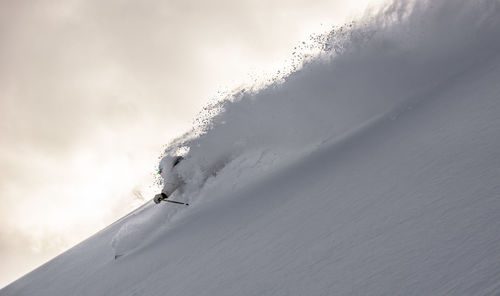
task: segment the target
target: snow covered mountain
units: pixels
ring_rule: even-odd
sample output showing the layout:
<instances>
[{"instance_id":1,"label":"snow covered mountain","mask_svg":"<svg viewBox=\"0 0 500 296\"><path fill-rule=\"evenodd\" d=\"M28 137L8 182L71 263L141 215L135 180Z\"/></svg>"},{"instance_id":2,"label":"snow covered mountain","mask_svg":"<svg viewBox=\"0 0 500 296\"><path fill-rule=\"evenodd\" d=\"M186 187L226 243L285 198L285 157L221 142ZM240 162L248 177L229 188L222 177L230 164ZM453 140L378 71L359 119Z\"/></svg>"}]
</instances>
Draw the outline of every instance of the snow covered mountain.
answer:
<instances>
[{"instance_id":1,"label":"snow covered mountain","mask_svg":"<svg viewBox=\"0 0 500 296\"><path fill-rule=\"evenodd\" d=\"M282 79L263 88L240 91L214 107L215 112L201 128L180 138L171 145L167 153L184 151L186 158L178 167L188 185L173 199L190 202L191 206L148 203L77 246L1 290L0 295L382 295L500 295L500 0L436 0L430 2L396 1L377 14L324 36L322 53Z\"/></svg>"}]
</instances>

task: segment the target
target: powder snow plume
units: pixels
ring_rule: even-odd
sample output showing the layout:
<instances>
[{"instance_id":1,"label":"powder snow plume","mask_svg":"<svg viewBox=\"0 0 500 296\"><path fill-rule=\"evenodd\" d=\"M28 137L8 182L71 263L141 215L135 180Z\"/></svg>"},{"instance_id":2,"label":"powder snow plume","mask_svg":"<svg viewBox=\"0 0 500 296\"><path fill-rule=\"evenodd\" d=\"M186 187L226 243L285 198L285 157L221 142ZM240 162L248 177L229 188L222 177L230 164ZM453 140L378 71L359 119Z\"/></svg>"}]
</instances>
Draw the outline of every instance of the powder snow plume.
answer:
<instances>
[{"instance_id":1,"label":"powder snow plume","mask_svg":"<svg viewBox=\"0 0 500 296\"><path fill-rule=\"evenodd\" d=\"M476 1L456 0L419 1L397 0L387 4L377 12L367 14L363 19L348 25L334 29L327 34L318 37L317 46L322 50L317 56L305 60L298 69L264 87L253 87L237 90L209 108L206 116L198 120L203 123L192 131L170 143L165 153L189 152L180 169L184 178L199 187L211 176L233 161L246 154L257 154L256 158L269 156L276 166L282 160L307 151L330 139L340 137L377 118L392 114L399 108L409 108L423 98L428 90L454 77L500 52L500 2L496 0L480 0Z\"/></svg>"}]
</instances>

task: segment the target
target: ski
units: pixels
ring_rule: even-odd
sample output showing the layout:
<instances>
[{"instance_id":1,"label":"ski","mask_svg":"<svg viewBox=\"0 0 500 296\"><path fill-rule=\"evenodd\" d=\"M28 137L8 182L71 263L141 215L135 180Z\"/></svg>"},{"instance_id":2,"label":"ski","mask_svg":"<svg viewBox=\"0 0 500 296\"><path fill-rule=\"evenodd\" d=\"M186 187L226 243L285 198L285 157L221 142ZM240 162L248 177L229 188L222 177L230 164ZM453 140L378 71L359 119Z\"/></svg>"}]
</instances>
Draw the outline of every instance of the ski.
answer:
<instances>
[{"instance_id":1,"label":"ski","mask_svg":"<svg viewBox=\"0 0 500 296\"><path fill-rule=\"evenodd\" d=\"M190 203L185 203L177 201L170 200L166 199L162 199L162 201L168 202L172 203L185 205L188 206L189 204Z\"/></svg>"}]
</instances>

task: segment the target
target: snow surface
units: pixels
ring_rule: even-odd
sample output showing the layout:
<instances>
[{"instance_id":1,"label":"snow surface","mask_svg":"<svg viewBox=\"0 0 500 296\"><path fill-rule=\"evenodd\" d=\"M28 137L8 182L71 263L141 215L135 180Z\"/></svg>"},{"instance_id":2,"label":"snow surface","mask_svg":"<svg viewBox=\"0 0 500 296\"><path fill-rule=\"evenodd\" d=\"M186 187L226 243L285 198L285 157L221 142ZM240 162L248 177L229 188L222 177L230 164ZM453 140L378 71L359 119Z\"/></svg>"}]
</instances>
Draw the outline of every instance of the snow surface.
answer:
<instances>
[{"instance_id":1,"label":"snow surface","mask_svg":"<svg viewBox=\"0 0 500 296\"><path fill-rule=\"evenodd\" d=\"M395 1L377 15L328 36L324 52L284 79L259 90L244 90L216 106L217 111L200 132L189 133L172 143L167 153L182 150L188 153L178 169L188 185L172 199L191 202L191 206L148 203L72 249L1 290L0 295L385 295L500 295L500 37L500 1L437 0L430 2Z\"/></svg>"}]
</instances>

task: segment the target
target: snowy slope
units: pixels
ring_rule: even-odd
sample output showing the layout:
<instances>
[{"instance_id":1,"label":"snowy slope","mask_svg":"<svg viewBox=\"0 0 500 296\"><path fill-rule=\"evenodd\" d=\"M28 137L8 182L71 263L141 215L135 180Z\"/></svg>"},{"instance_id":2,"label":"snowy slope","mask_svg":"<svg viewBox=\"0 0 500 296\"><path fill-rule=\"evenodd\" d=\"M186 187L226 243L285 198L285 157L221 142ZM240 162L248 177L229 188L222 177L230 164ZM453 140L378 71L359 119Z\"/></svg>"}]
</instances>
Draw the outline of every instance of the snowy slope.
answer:
<instances>
[{"instance_id":1,"label":"snowy slope","mask_svg":"<svg viewBox=\"0 0 500 296\"><path fill-rule=\"evenodd\" d=\"M190 147L182 175L192 184L174 198L193 202L190 207L150 203L0 291L0 295L452 295L498 295L500 291L500 109L500 6L499 1L434 1L432 6L405 7L406 1L398 1L368 24L352 29L353 35L341 35L345 49L340 55L326 53L280 83L224 103L222 111L213 118L205 134L181 139L176 145Z\"/></svg>"}]
</instances>

